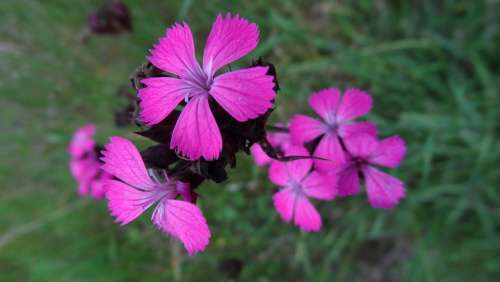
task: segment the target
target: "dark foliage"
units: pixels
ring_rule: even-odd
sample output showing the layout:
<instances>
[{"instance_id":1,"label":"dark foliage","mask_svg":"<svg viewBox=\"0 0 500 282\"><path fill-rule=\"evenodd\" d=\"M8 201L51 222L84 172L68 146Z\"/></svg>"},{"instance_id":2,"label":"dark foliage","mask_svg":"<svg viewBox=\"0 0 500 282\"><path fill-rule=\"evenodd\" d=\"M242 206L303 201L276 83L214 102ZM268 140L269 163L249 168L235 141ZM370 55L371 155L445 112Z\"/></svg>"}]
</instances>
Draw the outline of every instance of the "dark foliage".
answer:
<instances>
[{"instance_id":1,"label":"dark foliage","mask_svg":"<svg viewBox=\"0 0 500 282\"><path fill-rule=\"evenodd\" d=\"M118 0L115 0L107 2L97 9L90 12L88 16L88 25L91 32L97 34L117 34L125 32L128 32L132 30L132 20L129 11L127 7L122 1Z\"/></svg>"}]
</instances>

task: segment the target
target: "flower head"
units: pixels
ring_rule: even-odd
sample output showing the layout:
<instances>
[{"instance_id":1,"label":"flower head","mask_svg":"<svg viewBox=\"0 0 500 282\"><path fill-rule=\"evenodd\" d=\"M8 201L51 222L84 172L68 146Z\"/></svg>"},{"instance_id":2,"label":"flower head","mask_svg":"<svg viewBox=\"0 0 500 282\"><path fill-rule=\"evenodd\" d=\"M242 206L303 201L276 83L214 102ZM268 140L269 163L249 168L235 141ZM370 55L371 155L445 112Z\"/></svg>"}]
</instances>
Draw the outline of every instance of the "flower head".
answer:
<instances>
[{"instance_id":1,"label":"flower head","mask_svg":"<svg viewBox=\"0 0 500 282\"><path fill-rule=\"evenodd\" d=\"M290 132L294 143L301 144L312 141L321 136L319 143L314 152L314 156L331 160L329 161L316 160L315 164L318 169L324 171L331 170L331 168L342 164L345 160L345 156L339 138L345 137L357 133L364 132L376 135L376 128L372 123L366 122L353 122L356 118L366 114L372 109L372 100L370 96L361 90L353 89L349 89L342 95L338 89L330 88L315 93L309 98L309 103L313 110L320 116L320 120L303 115L295 115L290 122Z\"/></svg>"},{"instance_id":2,"label":"flower head","mask_svg":"<svg viewBox=\"0 0 500 282\"><path fill-rule=\"evenodd\" d=\"M70 171L78 183L78 191L81 196L89 194L96 199L104 198L105 191L103 186L103 182L111 177L110 175L100 169L101 163L99 160L97 149L97 145L93 138L95 131L95 125L90 124L80 128L75 132L68 148L71 159L70 160Z\"/></svg>"},{"instance_id":3,"label":"flower head","mask_svg":"<svg viewBox=\"0 0 500 282\"><path fill-rule=\"evenodd\" d=\"M322 222L320 215L308 198L313 198L323 200L330 200L334 199L337 193L336 186L336 178L335 174L325 175L312 170L312 159L302 159L285 162L277 161L273 161L270 168L269 173L270 180L275 184L279 186L280 190L273 195L273 201L276 209L284 221L289 222L293 221L295 225L305 231L317 231L321 228ZM285 151L285 156L307 156L309 155L306 149L300 146L291 146Z\"/></svg>"},{"instance_id":4,"label":"flower head","mask_svg":"<svg viewBox=\"0 0 500 282\"><path fill-rule=\"evenodd\" d=\"M195 160L202 157L206 160L213 160L219 157L223 144L220 131L211 107L212 100L238 122L254 119L267 112L272 106L275 95L273 77L267 74L268 66L257 66L216 75L218 70L248 54L257 46L259 34L258 27L237 15L233 17L228 13L225 17L219 15L213 25L204 50L202 67L196 59L194 42L191 30L187 23L177 24L167 29L166 33L153 48L149 60L153 65L172 75L168 77L152 77L140 80L146 87L139 90L141 112L140 117L147 125L154 125L162 121L181 103L185 104L172 132L170 147L188 158Z\"/></svg>"},{"instance_id":5,"label":"flower head","mask_svg":"<svg viewBox=\"0 0 500 282\"><path fill-rule=\"evenodd\" d=\"M119 137L112 137L103 152L103 158L104 164L102 168L119 180L108 180L105 185L107 191L106 196L111 214L115 217L117 222L124 225L134 220L147 209L156 204L152 217L153 223L162 231L181 241L190 255L205 249L209 242L210 236L210 231L201 210L187 199L190 191L186 184L170 178L165 174L163 180L150 176L137 148L129 140ZM184 201L175 199L181 194L188 201Z\"/></svg>"},{"instance_id":6,"label":"flower head","mask_svg":"<svg viewBox=\"0 0 500 282\"><path fill-rule=\"evenodd\" d=\"M405 195L405 191L404 184L398 179L385 173L374 167L374 165L382 166L392 168L397 167L404 158L406 151L406 147L404 141L398 136L390 137L379 141L373 136L369 134L357 134L345 139L345 142L349 156L347 162L339 168L338 178L339 176L338 188L340 196L347 196L359 193L359 177L361 174L364 179L369 202L375 208L393 208Z\"/></svg>"}]
</instances>

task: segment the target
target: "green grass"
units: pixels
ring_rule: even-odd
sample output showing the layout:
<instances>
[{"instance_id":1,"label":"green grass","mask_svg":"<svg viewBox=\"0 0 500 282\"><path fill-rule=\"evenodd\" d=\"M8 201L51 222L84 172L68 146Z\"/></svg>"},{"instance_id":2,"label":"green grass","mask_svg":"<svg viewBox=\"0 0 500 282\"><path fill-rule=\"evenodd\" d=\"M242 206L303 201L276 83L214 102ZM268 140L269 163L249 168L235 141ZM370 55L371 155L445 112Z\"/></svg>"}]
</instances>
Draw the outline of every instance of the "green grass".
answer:
<instances>
[{"instance_id":1,"label":"green grass","mask_svg":"<svg viewBox=\"0 0 500 282\"><path fill-rule=\"evenodd\" d=\"M170 281L175 278L187 281L225 281L232 261L242 261L241 281L493 281L500 276L500 189L499 102L500 76L500 1L338 1L306 3L291 1L248 1L231 4L227 1L127 1L133 14L134 33L115 37L93 37L86 43L81 42L87 12L100 1L65 1L3 0L0 4L0 281ZM114 93L117 87L128 84L128 75L143 61L147 51L167 26L180 19L188 19L200 50L218 11L232 11L258 23L261 29L261 44L243 63L248 63L253 56L262 56L276 64L281 87L274 120L284 121L296 112L308 112L304 105L311 91L330 86L344 87L355 86L368 90L375 98L375 107L369 118L377 122L382 136L400 134L408 141L408 157L394 174L407 183L407 197L394 211L371 210L363 196L319 204L325 223L321 233L306 234L280 221L272 206L271 197L273 190L264 171L253 168L250 157L244 156L228 182L222 185L207 184L200 189L202 207L210 224L213 236L209 248L200 255L189 257L174 243L154 229L146 216L124 228L113 224L104 203L77 197L75 184L68 173L66 147L73 129L89 121L98 124L98 140L104 142L109 135L122 135L139 142L130 129L113 128L112 112L118 103Z\"/></svg>"}]
</instances>

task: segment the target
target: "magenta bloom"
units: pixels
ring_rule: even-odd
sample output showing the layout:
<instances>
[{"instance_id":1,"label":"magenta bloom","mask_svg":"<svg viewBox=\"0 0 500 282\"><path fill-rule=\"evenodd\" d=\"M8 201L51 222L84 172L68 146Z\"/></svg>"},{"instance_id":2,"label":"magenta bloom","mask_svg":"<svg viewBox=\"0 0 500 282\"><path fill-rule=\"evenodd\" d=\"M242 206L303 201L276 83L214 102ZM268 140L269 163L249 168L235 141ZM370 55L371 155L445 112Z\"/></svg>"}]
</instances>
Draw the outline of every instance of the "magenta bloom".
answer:
<instances>
[{"instance_id":1,"label":"magenta bloom","mask_svg":"<svg viewBox=\"0 0 500 282\"><path fill-rule=\"evenodd\" d=\"M361 90L353 89L348 89L342 96L338 89L330 88L315 93L309 98L309 103L313 110L321 117L321 121L304 115L295 115L292 119L290 125L290 132L294 143L301 144L311 141L321 136L321 140L315 150L314 156L332 160L328 161L315 160L316 168L323 171L327 171L344 163L346 158L339 139L355 133L365 132L376 135L376 127L372 123L366 122L354 122L354 119L368 113L372 107L372 100L370 96Z\"/></svg>"},{"instance_id":2,"label":"magenta bloom","mask_svg":"<svg viewBox=\"0 0 500 282\"><path fill-rule=\"evenodd\" d=\"M80 128L75 132L68 148L68 151L71 157L70 164L70 169L71 173L77 182L79 194L83 196L90 194L93 198L97 199L104 198L105 192L103 185L104 181L112 177L108 174L100 169L101 164L99 161L96 149L96 143L93 138L95 131L95 125L90 124Z\"/></svg>"},{"instance_id":3,"label":"magenta bloom","mask_svg":"<svg viewBox=\"0 0 500 282\"><path fill-rule=\"evenodd\" d=\"M221 134L209 104L212 99L235 119L241 122L256 118L272 107L275 95L273 77L266 74L269 67L254 67L215 75L218 70L248 54L257 46L259 35L258 27L237 15L233 17L228 13L225 18L219 15L213 25L204 50L202 67L197 61L192 33L187 23L177 24L167 29L166 33L150 52L149 62L176 77L154 77L144 79L140 82L147 86L139 91L141 111L140 115L142 120L149 125L157 124L169 115L182 101L186 102L173 130L170 147L191 159L203 158L207 160L217 159L222 149L222 139Z\"/></svg>"},{"instance_id":4,"label":"magenta bloom","mask_svg":"<svg viewBox=\"0 0 500 282\"><path fill-rule=\"evenodd\" d=\"M269 175L272 182L280 187L280 191L274 194L273 201L276 209L284 221L289 222L293 221L295 225L305 231L317 231L321 229L322 221L319 213L308 198L313 198L323 200L330 200L334 199L337 193L335 175L324 175L315 171L311 171L312 167L312 159L303 159L285 162L274 161L271 165ZM308 156L309 154L305 148L297 146L293 146L286 151L285 156Z\"/></svg>"},{"instance_id":5,"label":"magenta bloom","mask_svg":"<svg viewBox=\"0 0 500 282\"><path fill-rule=\"evenodd\" d=\"M350 137L345 140L346 147L350 155L347 162L340 168L338 174L339 180L338 185L339 195L344 196L353 195L359 193L359 175L361 174L365 180L366 189L371 206L375 208L393 208L405 195L405 190L404 185L400 180L381 171L373 166L376 165L393 168L397 167L404 158L406 151L406 147L404 142L399 136L395 136L379 141L373 136L369 134L358 134Z\"/></svg>"},{"instance_id":6,"label":"magenta bloom","mask_svg":"<svg viewBox=\"0 0 500 282\"><path fill-rule=\"evenodd\" d=\"M205 249L209 242L210 236L210 231L201 210L195 205L187 201L175 200L179 195L179 191L188 191L185 183L170 179L166 176L164 181L154 180L150 177L138 150L131 142L126 139L113 136L103 152L103 169L120 180L108 180L106 184L108 204L111 214L115 217L117 222L123 225L127 224L135 219L150 207L156 204L152 217L152 221L159 229L181 241L189 254L194 254Z\"/></svg>"}]
</instances>

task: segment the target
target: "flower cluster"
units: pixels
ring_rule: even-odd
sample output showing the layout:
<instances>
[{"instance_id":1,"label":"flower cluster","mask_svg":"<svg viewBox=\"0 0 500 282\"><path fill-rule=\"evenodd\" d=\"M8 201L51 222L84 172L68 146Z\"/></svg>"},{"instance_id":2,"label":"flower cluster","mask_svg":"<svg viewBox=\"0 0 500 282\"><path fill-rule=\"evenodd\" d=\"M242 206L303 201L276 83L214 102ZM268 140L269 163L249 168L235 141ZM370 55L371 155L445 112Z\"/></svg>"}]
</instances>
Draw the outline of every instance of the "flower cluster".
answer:
<instances>
[{"instance_id":1,"label":"flower cluster","mask_svg":"<svg viewBox=\"0 0 500 282\"><path fill-rule=\"evenodd\" d=\"M326 89L312 94L309 100L310 107L318 114L319 119L303 115L295 115L291 120L289 126L289 134L282 132L268 134L268 140L278 139L283 141L274 144L287 156L294 156L295 159L278 160L270 158L257 143L252 148L252 154L257 165L270 164L269 179L281 189L273 197L274 206L285 222L293 222L304 231L318 231L321 227L321 216L308 199L332 200L337 196L351 196L360 192L360 177L364 179L369 202L373 208L392 208L405 196L404 184L399 180L379 170L374 166L380 166L392 168L397 167L404 157L406 150L404 142L400 137L394 136L378 141L376 127L373 123L356 121L356 119L368 113L372 107L372 98L361 90L349 89L342 95L338 89Z\"/></svg>"},{"instance_id":2,"label":"flower cluster","mask_svg":"<svg viewBox=\"0 0 500 282\"><path fill-rule=\"evenodd\" d=\"M70 171L77 182L79 187L78 190L81 195L85 195L90 194L93 198L98 199L103 198L105 194L105 182L113 177L111 175L100 168L102 164L99 159L99 148L93 138L94 133L95 135L95 125L89 124L78 129L74 134L68 149L71 158L70 161Z\"/></svg>"},{"instance_id":3,"label":"flower cluster","mask_svg":"<svg viewBox=\"0 0 500 282\"><path fill-rule=\"evenodd\" d=\"M285 221L293 222L303 230L315 231L321 228L321 218L310 199L333 200L337 195L344 196L356 194L359 190L359 176L365 179L370 203L375 207L393 207L405 194L400 181L376 169L373 165L396 167L404 156L404 143L396 136L378 142L375 125L367 122L354 122L356 118L367 113L372 107L371 97L359 90L349 90L342 96L338 90L330 89L318 92L311 97L310 104L321 119L297 115L286 125L267 126L267 121L274 108L275 100L279 87L274 66L260 59L255 60L246 68L233 71L229 65L250 53L259 43L259 30L256 24L228 13L217 17L212 27L204 49L201 64L197 61L192 31L187 23L178 23L169 28L150 51L148 61L139 67L130 79L138 97L134 102L139 108L134 117L135 122L141 129L135 133L156 142L140 152L131 141L120 137L112 137L99 156L92 138L95 128L91 125L78 130L70 146L72 172L79 181L81 193L97 193L95 182L104 179L104 186L99 195L105 194L110 212L119 224L125 225L137 218L147 209L154 206L151 220L158 229L182 242L190 255L205 249L212 235L198 203L198 188L206 179L218 183L227 179L226 169L236 167L238 152L251 153L259 166L269 165L270 180L281 188L273 197L275 207Z\"/></svg>"}]
</instances>

